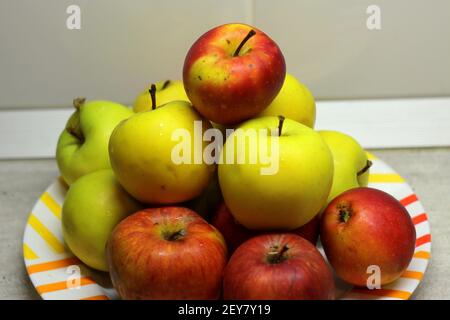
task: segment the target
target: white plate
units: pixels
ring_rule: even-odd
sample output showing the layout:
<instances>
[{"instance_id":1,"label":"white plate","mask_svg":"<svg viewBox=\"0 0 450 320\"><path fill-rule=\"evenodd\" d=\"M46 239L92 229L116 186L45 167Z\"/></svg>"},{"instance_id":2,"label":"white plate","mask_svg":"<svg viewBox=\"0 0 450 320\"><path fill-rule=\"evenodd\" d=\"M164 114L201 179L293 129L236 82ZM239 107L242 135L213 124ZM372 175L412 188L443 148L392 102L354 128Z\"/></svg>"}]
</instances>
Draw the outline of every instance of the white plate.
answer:
<instances>
[{"instance_id":1,"label":"white plate","mask_svg":"<svg viewBox=\"0 0 450 320\"><path fill-rule=\"evenodd\" d=\"M43 299L118 299L117 294L110 282L108 274L95 271L87 267L81 262L68 250L63 241L61 226L61 208L67 189L66 185L58 178L39 198L30 214L25 230L23 241L23 252L26 268L34 286ZM427 216L423 207L411 188L400 175L379 159L369 154L373 164L371 168L369 179L369 186L379 189L389 193L402 202L413 219L417 236L415 254L406 272L396 281L379 289L374 290L351 288L337 280L338 295L339 299L408 299L420 283L427 267L431 251L431 239L430 228Z\"/></svg>"}]
</instances>

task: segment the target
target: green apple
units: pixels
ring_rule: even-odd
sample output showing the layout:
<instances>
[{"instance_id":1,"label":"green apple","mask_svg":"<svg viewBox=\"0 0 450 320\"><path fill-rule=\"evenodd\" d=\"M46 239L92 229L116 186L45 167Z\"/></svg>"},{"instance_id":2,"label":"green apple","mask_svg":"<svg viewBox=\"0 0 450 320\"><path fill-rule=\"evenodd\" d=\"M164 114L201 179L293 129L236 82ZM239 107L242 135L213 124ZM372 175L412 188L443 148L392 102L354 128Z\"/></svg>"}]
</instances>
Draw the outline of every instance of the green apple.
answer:
<instances>
[{"instance_id":1,"label":"green apple","mask_svg":"<svg viewBox=\"0 0 450 320\"><path fill-rule=\"evenodd\" d=\"M259 117L266 116L275 116L282 115L287 118L297 121L313 129L315 123L316 111L315 101L313 96L307 87L299 81L292 75L286 73L286 76L282 88L271 104L258 115Z\"/></svg>"},{"instance_id":2,"label":"green apple","mask_svg":"<svg viewBox=\"0 0 450 320\"><path fill-rule=\"evenodd\" d=\"M59 169L64 180L69 185L85 174L110 167L110 163L108 153L108 144L111 133L118 123L129 117L133 114L132 110L123 105L109 101L93 101L85 102L85 98L74 99L74 104L76 111L72 114L67 123L65 128L60 135L57 145L56 154L56 158Z\"/></svg>"},{"instance_id":3,"label":"green apple","mask_svg":"<svg viewBox=\"0 0 450 320\"><path fill-rule=\"evenodd\" d=\"M83 176L71 185L65 199L62 210L62 228L64 240L72 252L83 262L90 267L103 271L108 271L108 265L106 259L105 246L112 230L119 222L130 214L142 209L141 205L128 194L125 191L116 180L111 169L104 169Z\"/></svg>"},{"instance_id":4,"label":"green apple","mask_svg":"<svg viewBox=\"0 0 450 320\"><path fill-rule=\"evenodd\" d=\"M155 83L156 87L156 103L157 107L169 102L178 100L190 102L186 94L184 87L183 82L179 80L173 81L167 80ZM150 87L148 87L138 95L134 103L133 110L136 112L138 112L152 109L152 102L151 97L149 93Z\"/></svg>"},{"instance_id":5,"label":"green apple","mask_svg":"<svg viewBox=\"0 0 450 320\"><path fill-rule=\"evenodd\" d=\"M335 131L324 130L322 131L318 131L327 144L331 151L333 156L334 166L334 172L332 188L328 197L327 203L343 192L356 187L365 187L368 185L369 171L371 164L367 157L367 153L355 139L343 133Z\"/></svg>"},{"instance_id":6,"label":"green apple","mask_svg":"<svg viewBox=\"0 0 450 320\"><path fill-rule=\"evenodd\" d=\"M172 101L156 109L156 102L153 98L153 110L137 113L116 127L111 136L109 147L109 152L112 166L117 178L124 188L133 196L144 203L157 204L173 204L193 199L201 194L208 184L215 170L214 164L208 164L203 161L195 161L195 158L203 159L203 149L208 146L208 142L201 140L197 149L194 139L197 134L202 135L205 130L211 128L210 122L202 118L187 101ZM183 163L174 161L173 152L182 141L177 140L176 133L189 135L189 149L193 158ZM153 94L155 89L153 85Z\"/></svg>"},{"instance_id":7,"label":"green apple","mask_svg":"<svg viewBox=\"0 0 450 320\"><path fill-rule=\"evenodd\" d=\"M283 123L283 117L263 117L250 120L240 125L227 139L221 154L222 163L218 166L219 181L224 200L233 215L238 222L249 229L259 229L292 230L298 228L307 223L316 215L325 204L332 184L333 172L333 161L331 153L326 144L319 134L310 128L286 117ZM249 136L253 129L263 133L256 135L257 139L242 139L242 133ZM259 154L258 159L252 164L251 157ZM277 170L262 172L269 167L276 168ZM268 158L261 162L262 155L266 153ZM232 156L228 156L228 152L233 152ZM278 148L271 147L278 144ZM262 148L267 151L261 152Z\"/></svg>"}]
</instances>

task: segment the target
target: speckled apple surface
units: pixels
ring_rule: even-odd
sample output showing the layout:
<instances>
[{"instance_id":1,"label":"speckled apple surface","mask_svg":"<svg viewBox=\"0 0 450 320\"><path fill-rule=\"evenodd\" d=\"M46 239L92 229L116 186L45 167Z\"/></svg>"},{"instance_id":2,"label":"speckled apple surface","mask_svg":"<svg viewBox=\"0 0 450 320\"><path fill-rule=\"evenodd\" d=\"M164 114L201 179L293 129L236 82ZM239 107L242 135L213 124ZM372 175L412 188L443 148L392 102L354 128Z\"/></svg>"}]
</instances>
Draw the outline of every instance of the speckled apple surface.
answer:
<instances>
[{"instance_id":1,"label":"speckled apple surface","mask_svg":"<svg viewBox=\"0 0 450 320\"><path fill-rule=\"evenodd\" d=\"M67 189L66 185L58 178L47 189L40 197L34 206L26 224L23 240L23 255L27 271L34 286L41 297L46 300L79 299L99 300L118 299L118 295L110 283L108 274L99 272L88 268L70 252L64 243L62 236L61 221L61 208ZM396 281L379 289L370 290L366 288L353 288L336 279L337 299L408 299L423 279L431 254L431 234L427 215L420 201L406 181L384 162L372 155L368 154L373 163L369 178L369 186L389 193L400 201L406 208L413 220L416 230L416 246L414 256L409 266L403 275ZM324 254L319 242L319 250Z\"/></svg>"}]
</instances>

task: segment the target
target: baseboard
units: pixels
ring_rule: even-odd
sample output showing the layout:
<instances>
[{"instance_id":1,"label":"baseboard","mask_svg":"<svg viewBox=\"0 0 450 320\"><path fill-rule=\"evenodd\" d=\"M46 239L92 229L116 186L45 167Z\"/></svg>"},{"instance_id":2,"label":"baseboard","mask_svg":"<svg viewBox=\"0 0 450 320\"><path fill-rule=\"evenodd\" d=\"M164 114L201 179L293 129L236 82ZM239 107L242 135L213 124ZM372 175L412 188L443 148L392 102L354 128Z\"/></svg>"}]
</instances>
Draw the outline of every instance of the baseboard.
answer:
<instances>
[{"instance_id":1,"label":"baseboard","mask_svg":"<svg viewBox=\"0 0 450 320\"><path fill-rule=\"evenodd\" d=\"M354 137L367 149L374 148L429 147L444 146L450 146L450 98L419 98L417 99L355 100L335 101L318 101L317 106L317 117L316 128L342 131ZM54 156L57 139L73 109L44 109L10 110L4 111L0 110L0 159L33 158L50 158Z\"/></svg>"},{"instance_id":2,"label":"baseboard","mask_svg":"<svg viewBox=\"0 0 450 320\"><path fill-rule=\"evenodd\" d=\"M355 138L366 148L395 148L418 147L431 147L450 146L450 97L443 98L386 99L366 100L326 101L318 102L316 128L342 131L349 134Z\"/></svg>"}]
</instances>

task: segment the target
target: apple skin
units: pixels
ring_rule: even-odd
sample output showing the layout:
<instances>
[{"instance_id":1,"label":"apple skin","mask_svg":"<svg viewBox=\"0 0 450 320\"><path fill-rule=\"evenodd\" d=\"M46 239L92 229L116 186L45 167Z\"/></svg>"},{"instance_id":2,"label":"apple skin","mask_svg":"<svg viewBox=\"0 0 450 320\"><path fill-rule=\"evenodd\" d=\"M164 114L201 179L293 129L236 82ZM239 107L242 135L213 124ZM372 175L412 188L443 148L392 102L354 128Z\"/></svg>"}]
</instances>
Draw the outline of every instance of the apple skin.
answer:
<instances>
[{"instance_id":1,"label":"apple skin","mask_svg":"<svg viewBox=\"0 0 450 320\"><path fill-rule=\"evenodd\" d=\"M133 115L133 111L125 106L114 102L101 100L84 102L84 100L78 101L75 98L74 105L76 109L69 119L57 142L56 155L57 164L61 174L65 182L70 185L83 175L102 169L106 169L111 167L108 153L108 144L110 136L116 126L122 121Z\"/></svg>"},{"instance_id":2,"label":"apple skin","mask_svg":"<svg viewBox=\"0 0 450 320\"><path fill-rule=\"evenodd\" d=\"M240 125L237 130L228 137L222 150L221 159L227 159L227 149L233 151L235 159L232 163L224 161L218 165L219 181L225 203L237 221L248 229L257 230L294 230L308 223L319 211L325 207L327 198L332 185L333 171L333 160L330 150L319 134L312 129L293 120L285 118L281 136L274 136L270 135L270 129L278 128L280 120L276 117L263 117L249 120ZM248 162L240 163L236 160L239 155L244 159L249 159L252 152L260 152L259 141L252 142L248 139L238 139L238 132L252 132L247 130L267 131L267 144L272 143L272 139L278 139L279 148L270 158L279 160L278 172L271 175L261 175L261 168L268 167L258 162L254 164ZM234 150L227 146L231 142Z\"/></svg>"},{"instance_id":3,"label":"apple skin","mask_svg":"<svg viewBox=\"0 0 450 320\"><path fill-rule=\"evenodd\" d=\"M348 135L337 131L326 130L318 131L318 132L327 144L333 156L334 167L333 182L331 190L327 200L327 204L337 196L345 191L358 187L367 187L370 170L370 166L364 171L368 163L367 153L355 139Z\"/></svg>"},{"instance_id":4,"label":"apple skin","mask_svg":"<svg viewBox=\"0 0 450 320\"><path fill-rule=\"evenodd\" d=\"M387 284L399 278L409 265L415 249L416 235L415 228L410 216L402 204L392 196L380 190L363 187L349 190L335 198L328 206L322 215L320 237L326 256L340 278L351 284L358 286L366 286L368 277L367 268L372 265L379 265L381 272L381 285ZM346 213L350 213L348 220L344 222Z\"/></svg>"},{"instance_id":5,"label":"apple skin","mask_svg":"<svg viewBox=\"0 0 450 320\"><path fill-rule=\"evenodd\" d=\"M107 244L107 254L112 282L121 297L127 299L218 299L221 293L223 270L227 261L227 250L223 237L216 229L197 214L189 209L181 207L163 207L143 210L132 215L121 222L114 230Z\"/></svg>"},{"instance_id":6,"label":"apple skin","mask_svg":"<svg viewBox=\"0 0 450 320\"><path fill-rule=\"evenodd\" d=\"M255 236L267 233L275 233L278 231L260 231L250 230L239 224L234 218L229 210L224 203L221 203L212 219L211 224L215 226L222 234L227 244L230 253L234 252L241 244ZM300 228L290 231L294 234L296 234L304 238L314 245L316 245L318 239L320 220L319 215L317 215L309 222Z\"/></svg>"},{"instance_id":7,"label":"apple skin","mask_svg":"<svg viewBox=\"0 0 450 320\"><path fill-rule=\"evenodd\" d=\"M172 159L172 151L180 142L172 139L173 133L183 128L189 132L192 140L194 136L195 121L201 122L203 132L211 127L210 123L199 115L192 107L190 103L183 101L172 101L154 110L136 113L127 120L122 122L114 129L109 142L109 153L112 168L122 186L134 197L142 202L154 205L161 204L174 204L190 200L199 196L207 187L215 171L215 165L203 162L198 164L194 163L175 164ZM202 152L209 142L202 141Z\"/></svg>"},{"instance_id":8,"label":"apple skin","mask_svg":"<svg viewBox=\"0 0 450 320\"><path fill-rule=\"evenodd\" d=\"M243 243L232 255L224 273L223 296L225 300L278 300L282 299L291 300L324 300L335 299L335 289L333 276L326 262L315 246L298 235L283 233L281 234L268 234L255 237ZM286 248L280 259L270 262L269 252L282 251L282 248Z\"/></svg>"},{"instance_id":9,"label":"apple skin","mask_svg":"<svg viewBox=\"0 0 450 320\"><path fill-rule=\"evenodd\" d=\"M312 94L308 88L291 74L286 74L286 76L282 87L278 94L268 107L261 112L257 117L270 116L276 116L281 115L301 123L313 129L314 127L316 116L316 106L314 98Z\"/></svg>"},{"instance_id":10,"label":"apple skin","mask_svg":"<svg viewBox=\"0 0 450 320\"><path fill-rule=\"evenodd\" d=\"M156 107L158 107L172 101L185 101L189 102L189 100L184 89L183 81L177 80L166 80L155 83L156 89L155 95L156 101ZM134 112L139 112L143 111L152 110L152 100L149 91L150 87L148 87L138 95L134 103L133 108Z\"/></svg>"},{"instance_id":11,"label":"apple skin","mask_svg":"<svg viewBox=\"0 0 450 320\"><path fill-rule=\"evenodd\" d=\"M276 96L282 87L286 72L285 61L281 51L275 42L260 30L248 25L238 23L221 25L203 34L191 47L185 59L183 70L183 81L187 95L195 108L207 119L220 124L235 124L255 116L267 107ZM234 57L234 53L239 45L252 29L257 33L243 45L238 56Z\"/></svg>"},{"instance_id":12,"label":"apple skin","mask_svg":"<svg viewBox=\"0 0 450 320\"><path fill-rule=\"evenodd\" d=\"M216 211L219 205L223 202L223 198L221 192L218 180L217 172L215 172L209 184L200 196L182 204L182 206L186 207L194 211L205 219L205 220L210 221L211 217Z\"/></svg>"},{"instance_id":13,"label":"apple skin","mask_svg":"<svg viewBox=\"0 0 450 320\"><path fill-rule=\"evenodd\" d=\"M123 219L142 208L142 206L123 189L115 178L111 169L105 169L90 173L85 175L72 184L66 196L62 209L62 230L64 241L73 253L82 261L87 265L95 269L103 271L108 271L108 265L106 259L105 246L110 235L115 226Z\"/></svg>"}]
</instances>

